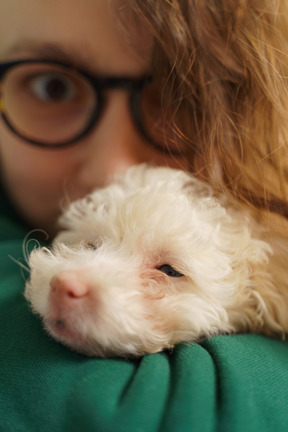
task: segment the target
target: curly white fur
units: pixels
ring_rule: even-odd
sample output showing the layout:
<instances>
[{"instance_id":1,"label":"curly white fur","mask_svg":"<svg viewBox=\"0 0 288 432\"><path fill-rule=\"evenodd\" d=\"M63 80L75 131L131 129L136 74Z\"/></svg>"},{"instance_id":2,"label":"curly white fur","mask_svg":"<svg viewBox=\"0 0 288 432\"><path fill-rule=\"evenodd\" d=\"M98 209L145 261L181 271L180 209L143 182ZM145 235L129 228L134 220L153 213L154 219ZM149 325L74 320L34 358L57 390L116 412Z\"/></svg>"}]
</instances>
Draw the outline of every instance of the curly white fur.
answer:
<instances>
[{"instance_id":1,"label":"curly white fur","mask_svg":"<svg viewBox=\"0 0 288 432\"><path fill-rule=\"evenodd\" d=\"M77 351L88 355L105 356L134 356L160 351L182 341L191 341L218 333L251 331L274 335L283 335L288 328L287 306L288 302L287 284L279 273L275 279L272 271L281 273L281 269L273 264L276 255L273 247L253 234L252 224L247 216L225 209L213 195L210 188L192 176L180 171L167 168L155 168L142 165L132 168L116 182L72 204L61 218L61 224L66 229L58 234L50 250L44 247L33 251L29 261L31 272L25 294L35 312L41 316L48 331L57 340ZM167 269L177 270L175 274L167 275Z\"/></svg>"}]
</instances>

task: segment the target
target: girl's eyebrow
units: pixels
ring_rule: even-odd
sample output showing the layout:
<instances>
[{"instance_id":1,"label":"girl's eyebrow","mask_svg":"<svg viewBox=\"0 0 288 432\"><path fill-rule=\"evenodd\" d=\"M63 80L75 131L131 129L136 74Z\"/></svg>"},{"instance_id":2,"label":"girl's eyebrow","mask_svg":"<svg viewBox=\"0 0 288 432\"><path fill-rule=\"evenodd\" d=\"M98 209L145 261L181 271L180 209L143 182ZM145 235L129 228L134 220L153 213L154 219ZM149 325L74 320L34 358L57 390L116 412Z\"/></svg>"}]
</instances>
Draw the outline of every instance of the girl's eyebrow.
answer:
<instances>
[{"instance_id":1,"label":"girl's eyebrow","mask_svg":"<svg viewBox=\"0 0 288 432\"><path fill-rule=\"evenodd\" d=\"M10 47L5 54L7 60L26 59L32 58L39 59L62 62L84 71L92 75L107 74L107 70L103 70L103 67L88 45L78 44L73 41L73 45L68 43L63 44L51 42L38 42L34 40L27 39L18 42ZM140 77L150 75L150 69L137 75ZM129 72L120 75L130 76ZM133 73L130 77L135 77Z\"/></svg>"},{"instance_id":2,"label":"girl's eyebrow","mask_svg":"<svg viewBox=\"0 0 288 432\"><path fill-rule=\"evenodd\" d=\"M13 45L7 52L7 56L15 58L17 55L19 59L26 58L37 58L45 60L61 61L77 68L83 69L92 74L98 69L97 60L95 56L89 55L89 47L78 47L73 44L73 46L66 45L62 46L57 43L39 43L27 40Z\"/></svg>"}]
</instances>

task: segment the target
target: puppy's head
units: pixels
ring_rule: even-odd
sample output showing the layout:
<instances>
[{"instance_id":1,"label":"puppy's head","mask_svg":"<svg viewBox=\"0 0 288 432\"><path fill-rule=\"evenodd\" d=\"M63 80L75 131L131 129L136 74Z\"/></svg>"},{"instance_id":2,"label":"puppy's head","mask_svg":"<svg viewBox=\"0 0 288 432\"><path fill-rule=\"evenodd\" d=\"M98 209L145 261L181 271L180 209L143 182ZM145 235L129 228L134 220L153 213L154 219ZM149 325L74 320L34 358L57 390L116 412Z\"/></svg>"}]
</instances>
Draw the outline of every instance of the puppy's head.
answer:
<instances>
[{"instance_id":1,"label":"puppy's head","mask_svg":"<svg viewBox=\"0 0 288 432\"><path fill-rule=\"evenodd\" d=\"M141 166L130 169L122 179L72 204L62 218L62 223L66 228L55 240L51 249L43 248L33 251L30 258L31 276L26 288L26 296L33 308L43 319L47 330L59 341L75 350L90 355L104 356L117 355L141 355L148 352L155 352L171 347L177 342L193 340L216 333L235 330L228 311L235 306L239 298L238 294L251 278L251 269L265 261L267 249L265 244L253 239L244 221L234 220L219 204L205 185L183 172L164 168L150 168Z\"/></svg>"}]
</instances>

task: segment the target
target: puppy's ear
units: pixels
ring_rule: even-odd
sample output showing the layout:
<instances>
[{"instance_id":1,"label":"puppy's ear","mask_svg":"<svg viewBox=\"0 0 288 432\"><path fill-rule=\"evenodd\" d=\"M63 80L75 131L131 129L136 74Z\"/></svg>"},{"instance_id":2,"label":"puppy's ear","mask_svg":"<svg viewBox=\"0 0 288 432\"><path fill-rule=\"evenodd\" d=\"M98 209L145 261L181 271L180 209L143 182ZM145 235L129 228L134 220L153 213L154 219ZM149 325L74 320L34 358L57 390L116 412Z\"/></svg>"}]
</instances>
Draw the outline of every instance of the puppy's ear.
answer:
<instances>
[{"instance_id":1,"label":"puppy's ear","mask_svg":"<svg viewBox=\"0 0 288 432\"><path fill-rule=\"evenodd\" d=\"M287 306L288 294L283 295L280 291L282 287L274 280L269 263L270 259L274 260L271 249L264 259L256 264L252 256L250 262L247 258L246 266L249 266L249 276L243 283L239 285L239 289L235 298L235 302L229 312L229 317L232 324L236 331L250 332L264 334L268 336L284 337L288 330ZM258 246L254 249L257 255ZM265 252L263 248L264 256Z\"/></svg>"},{"instance_id":2,"label":"puppy's ear","mask_svg":"<svg viewBox=\"0 0 288 432\"><path fill-rule=\"evenodd\" d=\"M261 312L261 315L263 328L262 332L270 336L281 336L284 340L288 331L288 317L287 313L288 297L288 289L287 274L286 270L287 266L287 245L284 244L283 239L274 239L269 243L273 251L268 263L267 269L268 277L265 277L265 272L259 275L259 283L257 283L256 302L258 299L258 308Z\"/></svg>"}]
</instances>

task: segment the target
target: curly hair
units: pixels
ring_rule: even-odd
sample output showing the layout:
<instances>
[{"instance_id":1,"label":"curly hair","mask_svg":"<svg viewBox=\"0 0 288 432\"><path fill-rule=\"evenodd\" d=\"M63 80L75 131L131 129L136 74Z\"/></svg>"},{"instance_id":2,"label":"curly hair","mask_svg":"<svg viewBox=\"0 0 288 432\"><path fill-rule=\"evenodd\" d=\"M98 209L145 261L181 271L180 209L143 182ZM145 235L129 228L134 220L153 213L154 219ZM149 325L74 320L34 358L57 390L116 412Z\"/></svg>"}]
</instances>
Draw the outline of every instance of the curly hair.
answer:
<instances>
[{"instance_id":1,"label":"curly hair","mask_svg":"<svg viewBox=\"0 0 288 432\"><path fill-rule=\"evenodd\" d=\"M154 78L162 91L162 99L173 115L173 130L186 141L191 169L207 180L218 194L225 192L236 205L248 204L252 209L266 210L288 217L287 181L288 143L288 0L125 0L138 19L142 21L154 37L152 71Z\"/></svg>"}]
</instances>

